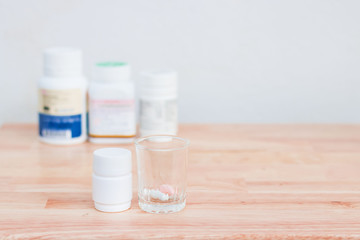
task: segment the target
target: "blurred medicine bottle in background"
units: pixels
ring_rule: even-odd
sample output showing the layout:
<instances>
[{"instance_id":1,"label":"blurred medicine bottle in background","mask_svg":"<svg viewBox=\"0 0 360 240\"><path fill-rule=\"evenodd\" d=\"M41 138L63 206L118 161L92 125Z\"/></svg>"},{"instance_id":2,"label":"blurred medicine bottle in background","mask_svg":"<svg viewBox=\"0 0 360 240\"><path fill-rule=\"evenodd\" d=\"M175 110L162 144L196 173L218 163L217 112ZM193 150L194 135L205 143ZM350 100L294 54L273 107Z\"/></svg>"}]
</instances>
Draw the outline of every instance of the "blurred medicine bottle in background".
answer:
<instances>
[{"instance_id":1,"label":"blurred medicine bottle in background","mask_svg":"<svg viewBox=\"0 0 360 240\"><path fill-rule=\"evenodd\" d=\"M152 71L146 71L141 73L139 84L139 104L140 112L139 116L140 126L140 136L159 135L177 135L178 127L177 91L177 72L170 70L154 70Z\"/></svg>"},{"instance_id":2,"label":"blurred medicine bottle in background","mask_svg":"<svg viewBox=\"0 0 360 240\"><path fill-rule=\"evenodd\" d=\"M95 143L128 143L134 141L136 134L136 119L135 102L134 83L130 80L131 70L129 64L122 62L104 62L96 64L89 87L89 141Z\"/></svg>"},{"instance_id":3,"label":"blurred medicine bottle in background","mask_svg":"<svg viewBox=\"0 0 360 240\"><path fill-rule=\"evenodd\" d=\"M51 48L44 51L44 76L39 80L38 103L39 131L40 140L47 143L64 145L71 144L81 143L85 141L87 137L86 122L86 98L87 82L82 71L82 53L80 49L72 48Z\"/></svg>"}]
</instances>

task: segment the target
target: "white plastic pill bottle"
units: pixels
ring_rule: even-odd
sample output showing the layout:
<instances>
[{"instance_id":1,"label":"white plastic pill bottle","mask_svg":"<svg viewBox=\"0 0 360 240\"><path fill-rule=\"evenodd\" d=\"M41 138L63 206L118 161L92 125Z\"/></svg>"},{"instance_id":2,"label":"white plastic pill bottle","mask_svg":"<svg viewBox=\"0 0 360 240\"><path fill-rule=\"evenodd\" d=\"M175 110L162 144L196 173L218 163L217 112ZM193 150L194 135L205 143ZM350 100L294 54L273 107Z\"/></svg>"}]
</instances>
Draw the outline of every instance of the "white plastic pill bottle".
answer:
<instances>
[{"instance_id":1,"label":"white plastic pill bottle","mask_svg":"<svg viewBox=\"0 0 360 240\"><path fill-rule=\"evenodd\" d=\"M82 72L82 52L80 49L59 47L57 48L49 48L44 51L44 76L39 80L38 103L39 127L39 132L40 140L46 143L63 145L80 143L85 141L87 137L86 122L86 98L87 82Z\"/></svg>"},{"instance_id":2,"label":"white plastic pill bottle","mask_svg":"<svg viewBox=\"0 0 360 240\"><path fill-rule=\"evenodd\" d=\"M139 84L139 97L140 101L139 105L140 111L139 115L140 123L140 136L159 135L159 134L166 135L176 135L178 130L178 121L177 98L177 72L170 70L153 70L141 73Z\"/></svg>"},{"instance_id":3,"label":"white plastic pill bottle","mask_svg":"<svg viewBox=\"0 0 360 240\"><path fill-rule=\"evenodd\" d=\"M129 64L122 62L102 62L95 65L89 88L89 140L94 143L126 143L133 142L136 135L136 118L135 101L134 84L130 79L131 69Z\"/></svg>"},{"instance_id":4,"label":"white plastic pill bottle","mask_svg":"<svg viewBox=\"0 0 360 240\"><path fill-rule=\"evenodd\" d=\"M92 192L93 199L95 207L97 210L105 212L120 212L129 209L131 205L132 195L132 159L131 151L121 148L104 148L94 151L93 156Z\"/></svg>"}]
</instances>

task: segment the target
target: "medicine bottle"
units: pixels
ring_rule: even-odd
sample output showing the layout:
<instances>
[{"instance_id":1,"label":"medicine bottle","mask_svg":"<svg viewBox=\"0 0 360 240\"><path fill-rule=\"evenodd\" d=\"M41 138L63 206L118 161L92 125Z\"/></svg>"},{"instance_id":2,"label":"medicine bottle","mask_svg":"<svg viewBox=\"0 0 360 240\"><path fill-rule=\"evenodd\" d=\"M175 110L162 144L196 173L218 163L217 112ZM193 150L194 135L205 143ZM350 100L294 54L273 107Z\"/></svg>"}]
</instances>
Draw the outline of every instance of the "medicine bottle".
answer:
<instances>
[{"instance_id":1,"label":"medicine bottle","mask_svg":"<svg viewBox=\"0 0 360 240\"><path fill-rule=\"evenodd\" d=\"M38 103L39 129L40 140L47 143L54 144L74 144L84 142L87 136L86 132L86 96L87 82L82 72L82 53L80 49L72 48L52 48L44 50L44 76L39 80Z\"/></svg>"},{"instance_id":2,"label":"medicine bottle","mask_svg":"<svg viewBox=\"0 0 360 240\"><path fill-rule=\"evenodd\" d=\"M103 148L94 151L93 156L92 192L93 199L95 207L97 210L105 212L119 212L130 208L132 197L132 156L129 150L121 148Z\"/></svg>"},{"instance_id":3,"label":"medicine bottle","mask_svg":"<svg viewBox=\"0 0 360 240\"><path fill-rule=\"evenodd\" d=\"M97 64L96 64L90 84L89 89L89 141L96 143L128 143L134 140L136 133L136 121L134 85L130 79L130 67L127 63L119 62L102 62Z\"/></svg>"},{"instance_id":4,"label":"medicine bottle","mask_svg":"<svg viewBox=\"0 0 360 240\"><path fill-rule=\"evenodd\" d=\"M139 97L140 101L139 105L140 111L139 117L140 121L140 132L141 136L156 135L162 134L169 135L176 135L178 130L177 91L177 73L173 71L154 70L141 73L139 84L139 90L140 88Z\"/></svg>"}]
</instances>

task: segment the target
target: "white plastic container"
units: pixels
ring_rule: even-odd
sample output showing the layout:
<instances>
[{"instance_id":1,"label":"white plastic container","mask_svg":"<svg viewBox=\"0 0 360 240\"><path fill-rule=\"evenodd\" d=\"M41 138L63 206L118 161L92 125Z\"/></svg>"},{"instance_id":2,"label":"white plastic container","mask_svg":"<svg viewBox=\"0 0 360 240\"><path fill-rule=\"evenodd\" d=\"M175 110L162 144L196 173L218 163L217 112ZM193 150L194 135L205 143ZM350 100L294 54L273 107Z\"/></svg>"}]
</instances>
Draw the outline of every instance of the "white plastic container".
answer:
<instances>
[{"instance_id":1,"label":"white plastic container","mask_svg":"<svg viewBox=\"0 0 360 240\"><path fill-rule=\"evenodd\" d=\"M131 153L129 150L120 148L103 148L94 151L93 156L92 194L95 207L97 210L105 212L120 212L129 209L131 205L132 195L132 162Z\"/></svg>"},{"instance_id":2,"label":"white plastic container","mask_svg":"<svg viewBox=\"0 0 360 240\"><path fill-rule=\"evenodd\" d=\"M96 143L126 143L133 142L136 134L136 121L135 102L134 85L132 81L130 81L130 67L128 64L120 62L104 62L96 65L93 77L89 87L89 141Z\"/></svg>"},{"instance_id":3,"label":"white plastic container","mask_svg":"<svg viewBox=\"0 0 360 240\"><path fill-rule=\"evenodd\" d=\"M86 124L86 96L87 82L82 72L82 53L80 49L72 48L52 48L44 50L44 75L39 82L39 97L38 101L39 123L39 130L40 140L46 143L63 145L80 143L85 141L87 137Z\"/></svg>"},{"instance_id":4,"label":"white plastic container","mask_svg":"<svg viewBox=\"0 0 360 240\"><path fill-rule=\"evenodd\" d=\"M177 98L177 73L174 71L161 71L149 71L141 73L139 85L140 90L139 94L140 101L139 105L140 111L140 136L159 135L176 135L178 130L178 121Z\"/></svg>"}]
</instances>

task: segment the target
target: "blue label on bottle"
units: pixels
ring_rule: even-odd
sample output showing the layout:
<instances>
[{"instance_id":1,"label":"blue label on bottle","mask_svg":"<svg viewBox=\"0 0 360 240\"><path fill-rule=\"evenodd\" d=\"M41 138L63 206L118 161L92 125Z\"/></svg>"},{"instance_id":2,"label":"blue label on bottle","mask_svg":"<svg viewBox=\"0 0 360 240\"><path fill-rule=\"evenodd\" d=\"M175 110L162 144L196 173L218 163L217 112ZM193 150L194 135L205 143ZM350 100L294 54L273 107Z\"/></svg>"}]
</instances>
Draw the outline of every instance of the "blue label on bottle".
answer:
<instances>
[{"instance_id":1,"label":"blue label on bottle","mask_svg":"<svg viewBox=\"0 0 360 240\"><path fill-rule=\"evenodd\" d=\"M68 139L75 138L81 136L81 118L82 118L81 114L76 115L64 116L57 116L39 113L39 132L40 136L44 137L48 137L60 139Z\"/></svg>"}]
</instances>

